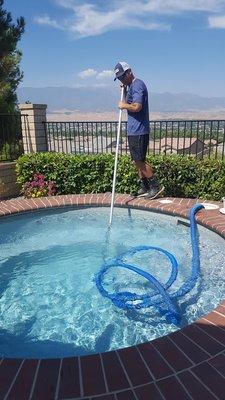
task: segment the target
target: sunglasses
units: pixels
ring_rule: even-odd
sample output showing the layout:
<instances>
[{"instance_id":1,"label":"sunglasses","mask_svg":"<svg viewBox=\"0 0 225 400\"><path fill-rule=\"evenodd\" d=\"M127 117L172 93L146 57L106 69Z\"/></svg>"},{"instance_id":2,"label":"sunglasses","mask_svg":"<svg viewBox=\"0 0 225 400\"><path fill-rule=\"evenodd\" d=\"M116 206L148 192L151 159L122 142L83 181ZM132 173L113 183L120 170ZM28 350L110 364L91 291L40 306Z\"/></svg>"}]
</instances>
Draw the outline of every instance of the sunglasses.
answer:
<instances>
[{"instance_id":1,"label":"sunglasses","mask_svg":"<svg viewBox=\"0 0 225 400\"><path fill-rule=\"evenodd\" d=\"M121 81L125 78L126 72L121 76L117 78Z\"/></svg>"}]
</instances>

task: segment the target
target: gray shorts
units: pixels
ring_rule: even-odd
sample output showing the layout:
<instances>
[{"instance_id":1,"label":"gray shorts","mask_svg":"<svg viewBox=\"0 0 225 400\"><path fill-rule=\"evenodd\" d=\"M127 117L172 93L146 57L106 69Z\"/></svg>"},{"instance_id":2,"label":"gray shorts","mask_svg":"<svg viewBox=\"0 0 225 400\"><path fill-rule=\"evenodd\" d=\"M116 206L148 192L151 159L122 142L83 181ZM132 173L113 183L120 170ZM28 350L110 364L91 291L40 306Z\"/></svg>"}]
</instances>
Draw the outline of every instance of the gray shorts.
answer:
<instances>
[{"instance_id":1,"label":"gray shorts","mask_svg":"<svg viewBox=\"0 0 225 400\"><path fill-rule=\"evenodd\" d=\"M149 134L144 134L140 135L136 134L138 135L128 135L128 141L130 154L133 161L140 161L145 162L147 152L149 141Z\"/></svg>"}]
</instances>

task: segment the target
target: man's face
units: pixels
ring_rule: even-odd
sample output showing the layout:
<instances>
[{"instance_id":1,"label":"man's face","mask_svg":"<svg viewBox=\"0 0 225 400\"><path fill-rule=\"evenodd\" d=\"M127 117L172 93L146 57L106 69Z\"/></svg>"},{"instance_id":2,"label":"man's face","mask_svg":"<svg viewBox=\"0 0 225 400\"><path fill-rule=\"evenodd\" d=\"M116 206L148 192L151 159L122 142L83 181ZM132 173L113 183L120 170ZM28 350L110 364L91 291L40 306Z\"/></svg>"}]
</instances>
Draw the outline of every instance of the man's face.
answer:
<instances>
[{"instance_id":1,"label":"man's face","mask_svg":"<svg viewBox=\"0 0 225 400\"><path fill-rule=\"evenodd\" d=\"M126 86L131 84L133 79L131 72L132 71L126 71L122 76L118 78L122 84Z\"/></svg>"}]
</instances>

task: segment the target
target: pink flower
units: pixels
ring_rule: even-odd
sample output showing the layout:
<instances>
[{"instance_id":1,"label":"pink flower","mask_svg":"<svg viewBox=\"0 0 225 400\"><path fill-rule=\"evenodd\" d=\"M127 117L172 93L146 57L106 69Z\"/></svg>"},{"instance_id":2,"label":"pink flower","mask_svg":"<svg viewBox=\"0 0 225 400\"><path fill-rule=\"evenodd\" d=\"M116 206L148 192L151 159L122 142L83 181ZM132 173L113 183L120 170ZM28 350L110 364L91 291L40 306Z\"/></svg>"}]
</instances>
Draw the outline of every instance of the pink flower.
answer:
<instances>
[{"instance_id":1,"label":"pink flower","mask_svg":"<svg viewBox=\"0 0 225 400\"><path fill-rule=\"evenodd\" d=\"M39 180L44 181L45 177L43 174L38 174L37 177Z\"/></svg>"},{"instance_id":2,"label":"pink flower","mask_svg":"<svg viewBox=\"0 0 225 400\"><path fill-rule=\"evenodd\" d=\"M32 182L26 182L24 185L24 193L26 197L36 197L47 196L45 195L51 196L55 194L56 192L56 186L54 181L45 181L45 176L42 174L34 174Z\"/></svg>"}]
</instances>

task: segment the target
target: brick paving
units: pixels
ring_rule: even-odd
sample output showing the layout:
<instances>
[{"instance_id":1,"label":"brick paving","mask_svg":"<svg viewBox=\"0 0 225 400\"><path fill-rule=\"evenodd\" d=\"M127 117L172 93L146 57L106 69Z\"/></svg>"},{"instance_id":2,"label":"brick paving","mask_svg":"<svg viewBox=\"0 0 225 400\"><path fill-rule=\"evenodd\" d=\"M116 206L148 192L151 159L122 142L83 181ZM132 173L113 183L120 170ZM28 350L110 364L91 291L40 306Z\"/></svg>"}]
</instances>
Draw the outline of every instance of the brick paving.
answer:
<instances>
[{"instance_id":1,"label":"brick paving","mask_svg":"<svg viewBox=\"0 0 225 400\"><path fill-rule=\"evenodd\" d=\"M13 400L120 400L225 400L225 300L214 310L194 323L164 337L132 347L95 355L57 359L38 360L6 359L0 359L0 399ZM18 198L0 202L0 217L53 207L78 206L109 206L111 198L110 194L67 195L48 198L28 199ZM118 193L115 198L115 205L121 207L130 207L179 216L187 219L189 209L195 204L197 200L187 199L171 198L172 204L161 204L159 200L135 199L128 195ZM198 223L214 231L225 239L225 215L220 214L218 210L201 210L197 215ZM222 207L222 203L212 202Z\"/></svg>"}]
</instances>

